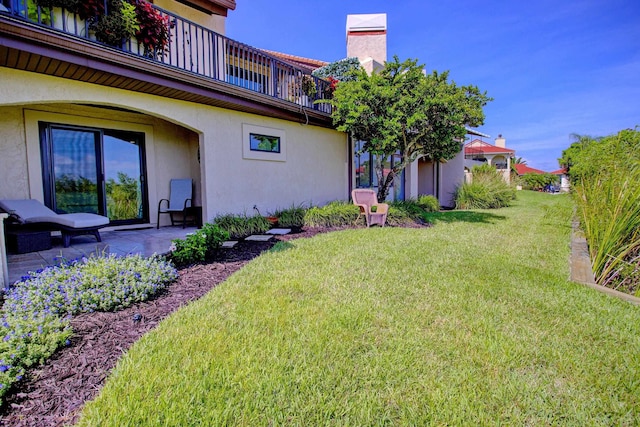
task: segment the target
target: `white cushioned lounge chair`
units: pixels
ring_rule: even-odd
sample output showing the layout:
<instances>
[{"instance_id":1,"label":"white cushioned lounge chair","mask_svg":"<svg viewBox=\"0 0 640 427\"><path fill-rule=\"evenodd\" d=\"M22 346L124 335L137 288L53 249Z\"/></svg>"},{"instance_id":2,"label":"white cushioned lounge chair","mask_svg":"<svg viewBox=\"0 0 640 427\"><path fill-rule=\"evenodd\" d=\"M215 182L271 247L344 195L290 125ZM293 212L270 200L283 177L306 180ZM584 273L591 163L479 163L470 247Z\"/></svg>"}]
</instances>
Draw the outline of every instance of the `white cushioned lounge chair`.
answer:
<instances>
[{"instance_id":1,"label":"white cushioned lounge chair","mask_svg":"<svg viewBox=\"0 0 640 427\"><path fill-rule=\"evenodd\" d=\"M79 235L91 234L100 242L101 238L98 230L109 224L109 218L100 215L89 213L80 213L58 214L35 199L21 199L17 200L0 200L0 209L8 213L13 220L18 226L27 229L54 230L58 230L62 233L63 245L65 248L69 246L71 237Z\"/></svg>"}]
</instances>

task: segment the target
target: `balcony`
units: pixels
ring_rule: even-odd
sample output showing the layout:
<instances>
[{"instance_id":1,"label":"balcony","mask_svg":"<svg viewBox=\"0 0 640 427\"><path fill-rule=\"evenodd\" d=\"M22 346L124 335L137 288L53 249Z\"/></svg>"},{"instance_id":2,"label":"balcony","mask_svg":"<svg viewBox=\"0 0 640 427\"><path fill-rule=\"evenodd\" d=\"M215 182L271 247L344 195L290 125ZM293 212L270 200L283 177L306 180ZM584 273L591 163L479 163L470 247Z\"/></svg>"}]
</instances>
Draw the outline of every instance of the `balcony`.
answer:
<instances>
[{"instance_id":1,"label":"balcony","mask_svg":"<svg viewBox=\"0 0 640 427\"><path fill-rule=\"evenodd\" d=\"M98 20L81 12L71 12L59 7L38 7L30 0L5 0L0 2L0 51L0 65L117 87L278 117L299 120L301 115L309 122L328 126L331 105L315 102L330 96L329 82L312 76L309 71L283 61L265 52L228 38L149 3L150 15L160 23L159 33L165 32L164 38L114 38L98 24ZM85 71L53 71L52 60L72 64ZM46 64L41 61L41 56L49 59ZM84 78L89 67L91 76Z\"/></svg>"}]
</instances>

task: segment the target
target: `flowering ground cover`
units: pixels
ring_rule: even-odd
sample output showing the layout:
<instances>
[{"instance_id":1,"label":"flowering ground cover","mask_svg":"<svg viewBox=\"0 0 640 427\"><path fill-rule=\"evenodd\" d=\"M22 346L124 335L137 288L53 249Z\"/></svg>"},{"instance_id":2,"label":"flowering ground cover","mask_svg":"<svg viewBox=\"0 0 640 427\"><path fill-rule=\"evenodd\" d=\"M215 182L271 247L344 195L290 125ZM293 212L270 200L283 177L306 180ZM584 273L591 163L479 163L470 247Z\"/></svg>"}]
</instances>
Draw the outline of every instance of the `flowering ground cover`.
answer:
<instances>
[{"instance_id":1,"label":"flowering ground cover","mask_svg":"<svg viewBox=\"0 0 640 427\"><path fill-rule=\"evenodd\" d=\"M312 236L331 229L317 228L287 236L279 236L273 242L240 242L235 248L226 250L213 262L206 265L196 265L180 270L178 279L166 287L149 300L136 303L127 308L116 311L82 313L71 317L69 323L74 334L68 338L69 344L62 347L40 367L29 369L12 394L5 396L5 404L0 412L0 426L27 426L42 427L67 425L73 422L84 402L95 397L111 370L122 355L124 351L144 334L152 329L163 319L175 310L200 297L237 270L281 240Z\"/></svg>"},{"instance_id":2,"label":"flowering ground cover","mask_svg":"<svg viewBox=\"0 0 640 427\"><path fill-rule=\"evenodd\" d=\"M85 258L68 262L63 260L57 265L48 267L24 277L4 294L4 303L0 312L0 397L3 404L4 398L23 378L27 370L44 362L58 349L71 344L71 316L96 311L115 311L147 299L175 280L177 273L173 266L159 257L144 258L139 255L120 257L112 255Z\"/></svg>"}]
</instances>

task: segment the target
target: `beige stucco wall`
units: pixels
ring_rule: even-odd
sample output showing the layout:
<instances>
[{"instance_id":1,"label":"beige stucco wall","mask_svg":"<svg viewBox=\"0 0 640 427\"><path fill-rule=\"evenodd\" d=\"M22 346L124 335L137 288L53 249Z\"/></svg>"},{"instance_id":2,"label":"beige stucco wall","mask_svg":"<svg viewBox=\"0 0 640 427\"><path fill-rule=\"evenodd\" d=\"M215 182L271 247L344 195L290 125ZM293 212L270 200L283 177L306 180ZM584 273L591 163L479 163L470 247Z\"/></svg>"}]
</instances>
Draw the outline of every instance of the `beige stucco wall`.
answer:
<instances>
[{"instance_id":1,"label":"beige stucco wall","mask_svg":"<svg viewBox=\"0 0 640 427\"><path fill-rule=\"evenodd\" d=\"M27 198L30 196L27 163L27 148L25 142L25 133L22 109L13 107L0 107L0 199L16 198L20 199Z\"/></svg>"},{"instance_id":2,"label":"beige stucco wall","mask_svg":"<svg viewBox=\"0 0 640 427\"><path fill-rule=\"evenodd\" d=\"M150 214L151 222L155 222L157 200L168 196L169 179L191 176L196 182L205 220L210 219L218 213L252 213L252 205L257 205L262 213L303 203L324 204L331 200L348 198L347 164L348 152L346 135L333 130L212 107L15 70L0 68L0 114L0 178L13 184L0 186L2 197L33 197L42 200L42 190L37 120L141 131L147 135L147 152ZM286 135L287 153L286 162L244 159L243 152L242 123L282 130ZM143 114L70 106L69 104L98 104L126 108ZM20 177L14 186L13 176ZM200 148L200 163L197 155Z\"/></svg>"},{"instance_id":3,"label":"beige stucco wall","mask_svg":"<svg viewBox=\"0 0 640 427\"><path fill-rule=\"evenodd\" d=\"M194 8L180 3L174 0L155 0L153 3L157 6L190 21L194 22L204 27L223 35L225 34L225 17L213 14L209 15Z\"/></svg>"},{"instance_id":4,"label":"beige stucco wall","mask_svg":"<svg viewBox=\"0 0 640 427\"><path fill-rule=\"evenodd\" d=\"M437 177L435 171L435 163L432 161L427 161L422 159L418 161L418 184L417 195L431 195L435 196L436 194L435 181L436 183Z\"/></svg>"},{"instance_id":5,"label":"beige stucco wall","mask_svg":"<svg viewBox=\"0 0 640 427\"><path fill-rule=\"evenodd\" d=\"M461 150L454 158L446 162L442 162L437 165L432 161L420 160L418 164L418 195L433 195L437 197L441 206L446 207L455 207L455 194L456 188L465 180L464 165L464 154Z\"/></svg>"},{"instance_id":6,"label":"beige stucco wall","mask_svg":"<svg viewBox=\"0 0 640 427\"><path fill-rule=\"evenodd\" d=\"M444 163L441 163L440 172L440 185L441 183L439 200L441 206L450 207L455 207L455 192L458 186L464 182L464 152L462 149L454 158Z\"/></svg>"}]
</instances>

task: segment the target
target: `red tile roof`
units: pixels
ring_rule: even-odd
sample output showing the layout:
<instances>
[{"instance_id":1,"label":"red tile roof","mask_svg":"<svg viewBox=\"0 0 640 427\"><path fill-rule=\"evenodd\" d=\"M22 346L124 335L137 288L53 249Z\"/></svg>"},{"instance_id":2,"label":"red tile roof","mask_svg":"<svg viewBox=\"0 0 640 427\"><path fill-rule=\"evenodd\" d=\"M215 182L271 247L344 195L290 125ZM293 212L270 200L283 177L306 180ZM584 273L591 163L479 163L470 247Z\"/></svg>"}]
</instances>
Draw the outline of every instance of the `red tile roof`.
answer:
<instances>
[{"instance_id":1,"label":"red tile roof","mask_svg":"<svg viewBox=\"0 0 640 427\"><path fill-rule=\"evenodd\" d=\"M490 154L515 154L515 150L507 148L498 147L480 140L476 139L465 145L465 155ZM473 144L476 146L469 146Z\"/></svg>"},{"instance_id":2,"label":"red tile roof","mask_svg":"<svg viewBox=\"0 0 640 427\"><path fill-rule=\"evenodd\" d=\"M514 167L515 168L518 175L531 174L529 173L538 174L542 174L547 173L541 170L533 168L530 167L525 164L519 163L520 164L515 164Z\"/></svg>"},{"instance_id":3,"label":"red tile roof","mask_svg":"<svg viewBox=\"0 0 640 427\"><path fill-rule=\"evenodd\" d=\"M311 71L329 64L329 63L324 61L313 59L296 56L274 51L266 50L262 49L263 51L284 61L299 67L307 69Z\"/></svg>"},{"instance_id":4,"label":"red tile roof","mask_svg":"<svg viewBox=\"0 0 640 427\"><path fill-rule=\"evenodd\" d=\"M562 175L567 173L567 169L566 168L562 168L555 171L549 173L556 175Z\"/></svg>"}]
</instances>

